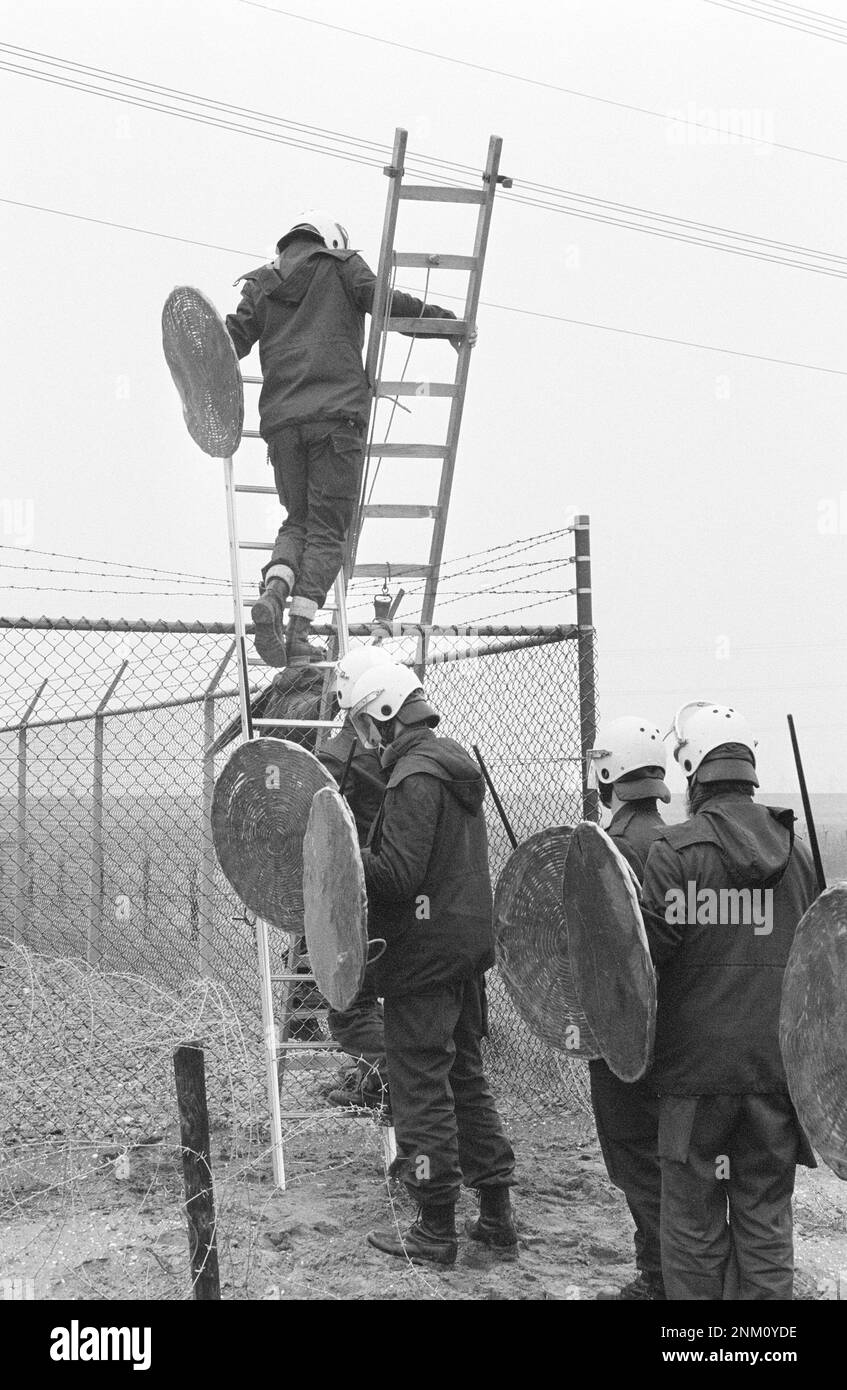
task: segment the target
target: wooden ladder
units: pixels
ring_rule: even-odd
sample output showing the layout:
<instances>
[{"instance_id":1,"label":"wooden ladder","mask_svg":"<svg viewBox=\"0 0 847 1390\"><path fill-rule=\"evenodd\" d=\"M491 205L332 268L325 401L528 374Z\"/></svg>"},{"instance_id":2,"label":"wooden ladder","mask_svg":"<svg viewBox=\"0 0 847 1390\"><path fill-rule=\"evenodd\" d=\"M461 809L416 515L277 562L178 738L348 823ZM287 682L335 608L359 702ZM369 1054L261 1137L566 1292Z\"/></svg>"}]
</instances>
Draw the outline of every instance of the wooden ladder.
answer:
<instances>
[{"instance_id":1,"label":"wooden ladder","mask_svg":"<svg viewBox=\"0 0 847 1390\"><path fill-rule=\"evenodd\" d=\"M360 480L359 503L348 541L344 565L335 579L331 642L325 677L319 720L252 718L249 667L265 664L248 656L243 611L254 603L257 593L245 594L240 573L240 555L245 552L272 552L271 541L239 538L237 498L242 494L277 496L275 486L236 483L232 458L224 460L227 524L235 622L242 738L254 738L265 730L316 729L319 743L337 726L328 714L330 677L336 661L349 647L346 595L349 578L383 577L386 564L356 564L356 555L365 522L382 518L431 520L434 524L426 563L390 562L391 576L425 578L420 624L432 623L470 361L469 335L474 329L496 186L512 184L498 173L502 140L491 136L481 189L405 184L404 177L407 131L396 129L391 163L384 171L391 181L387 198L365 364L372 391L371 429ZM427 382L426 394L452 400L444 444L377 443L373 437L379 400L418 394L418 383L380 378L386 333L413 329L420 336L445 335L461 339L453 382ZM339 1051L332 1039L301 1041L291 1037L292 1024L303 1018L325 1018L326 1009L294 1007L297 990L316 986L313 974L300 971L303 954L299 937L292 940L283 972L272 974L268 923L259 917L255 924L259 969L274 1180L281 1189L285 1187L280 1086L287 1060L295 1053ZM472 255L394 251L394 241L399 205L404 200L432 203L477 205L478 214ZM391 293L396 271L403 268L466 270L468 277L463 313L456 319L404 319L390 315ZM436 504L371 504L368 500L374 462L383 458L440 459L441 467ZM275 985L282 985L281 1024L277 1028L273 993ZM386 1131L383 1148L387 1164L394 1154L393 1130ZM244 384L262 386L262 377L244 374ZM259 430L244 429L243 439L260 439Z\"/></svg>"},{"instance_id":2,"label":"wooden ladder","mask_svg":"<svg viewBox=\"0 0 847 1390\"><path fill-rule=\"evenodd\" d=\"M316 989L315 975L300 970L303 955L302 938L293 935L287 952L284 972L272 973L268 922L257 916L255 926L259 973L268 1104L270 1117L273 1175L276 1186L285 1189L285 1177L280 1093L286 1062L294 1053L340 1051L337 1043L329 1037L303 1042L291 1037L292 1024L302 1018L326 1019L327 1009L294 1007L298 988ZM314 729L322 733L338 726L327 718L311 719L253 718L248 668L265 663L247 655L244 609L252 605L258 593L245 594L240 571L241 552L272 551L272 542L239 539L237 499L239 494L277 495L274 487L236 483L232 458L224 460L227 523L238 667L242 738L253 739L264 732ZM340 571L334 586L336 608L333 656L343 655L348 646L345 580ZM276 985L283 985L280 1013L281 1023L277 1024L273 990ZM335 660L315 664L325 670L325 692L335 664ZM257 437L259 432L244 430L243 437ZM286 1112L286 1118L300 1117L302 1112ZM246 383L261 382L261 378L244 377Z\"/></svg>"},{"instance_id":3,"label":"wooden ladder","mask_svg":"<svg viewBox=\"0 0 847 1390\"><path fill-rule=\"evenodd\" d=\"M499 174L502 139L491 136L480 189L404 183L407 131L397 128L391 162L383 172L390 179L365 365L374 392L369 443L363 466L357 514L349 537L344 571L347 578L384 577L387 564L356 564L356 556L366 522L382 519L429 519L433 524L427 561L417 563L407 558L389 561L391 577L425 579L419 623L429 626L433 618L471 356L470 336L474 329L497 184L510 188L512 181ZM449 336L461 339L453 381L425 382L425 396L450 398L451 406L443 444L377 442L373 437L379 400L421 395L421 382L381 378L386 333L413 330L416 336ZM404 201L438 204L468 204L478 206L473 252L469 256L436 252L401 252L393 249L399 205ZM407 268L460 270L467 273L464 308L457 320L402 318L390 315L390 295L396 271ZM384 458L435 459L441 462L436 504L372 503L368 500L376 462Z\"/></svg>"}]
</instances>

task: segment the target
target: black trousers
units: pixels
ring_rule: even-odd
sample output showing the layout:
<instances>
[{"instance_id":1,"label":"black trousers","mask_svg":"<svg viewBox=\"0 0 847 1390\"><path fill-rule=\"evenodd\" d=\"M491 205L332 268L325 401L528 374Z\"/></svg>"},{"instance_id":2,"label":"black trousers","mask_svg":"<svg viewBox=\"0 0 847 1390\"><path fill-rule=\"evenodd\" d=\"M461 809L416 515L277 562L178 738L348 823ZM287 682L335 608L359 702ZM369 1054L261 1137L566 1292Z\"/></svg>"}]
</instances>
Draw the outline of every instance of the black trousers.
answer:
<instances>
[{"instance_id":1,"label":"black trousers","mask_svg":"<svg viewBox=\"0 0 847 1390\"><path fill-rule=\"evenodd\" d=\"M389 1083L398 1154L396 1172L416 1199L435 1204L454 1205L462 1183L471 1188L512 1185L515 1159L482 1069L481 1042L485 1027L484 980L480 976L423 993L384 999L385 1040Z\"/></svg>"},{"instance_id":2,"label":"black trousers","mask_svg":"<svg viewBox=\"0 0 847 1390\"><path fill-rule=\"evenodd\" d=\"M791 1300L793 1291L792 1193L802 1137L789 1096L778 1093L661 1098L659 1146L662 1171L662 1263L667 1299L706 1301L733 1299L742 1301Z\"/></svg>"},{"instance_id":3,"label":"black trousers","mask_svg":"<svg viewBox=\"0 0 847 1390\"><path fill-rule=\"evenodd\" d=\"M636 1227L634 1239L636 1267L650 1276L661 1276L660 1212L661 1198L661 1170L658 1152L659 1100L646 1080L626 1084L618 1079L602 1059L589 1062L591 1096L599 1141L610 1181L623 1192Z\"/></svg>"},{"instance_id":4,"label":"black trousers","mask_svg":"<svg viewBox=\"0 0 847 1390\"><path fill-rule=\"evenodd\" d=\"M332 420L287 426L272 437L268 445L279 500L288 512L276 539L272 555L263 573L274 563L285 563L296 575L291 594L322 606L343 562L347 536L357 502L364 443L364 429L355 421Z\"/></svg>"},{"instance_id":5,"label":"black trousers","mask_svg":"<svg viewBox=\"0 0 847 1390\"><path fill-rule=\"evenodd\" d=\"M374 988L366 982L348 1009L341 1011L328 1009L328 1022L330 1034L346 1054L365 1064L365 1071L378 1073L385 1068L385 1046L383 1009Z\"/></svg>"}]
</instances>

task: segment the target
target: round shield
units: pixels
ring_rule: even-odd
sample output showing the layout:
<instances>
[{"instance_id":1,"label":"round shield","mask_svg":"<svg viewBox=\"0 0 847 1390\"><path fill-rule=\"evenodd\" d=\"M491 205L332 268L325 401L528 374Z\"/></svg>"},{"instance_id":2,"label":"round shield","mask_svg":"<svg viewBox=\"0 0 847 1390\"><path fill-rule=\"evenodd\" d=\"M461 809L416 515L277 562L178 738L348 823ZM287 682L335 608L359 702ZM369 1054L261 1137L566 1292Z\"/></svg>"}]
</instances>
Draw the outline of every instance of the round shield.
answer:
<instances>
[{"instance_id":1,"label":"round shield","mask_svg":"<svg viewBox=\"0 0 847 1390\"><path fill-rule=\"evenodd\" d=\"M215 784L211 819L213 840L220 865L229 882L248 909L277 927L303 934L303 842L314 795L324 787L336 785L331 776L310 752L285 740L264 737L244 742L235 750Z\"/></svg>"},{"instance_id":2,"label":"round shield","mask_svg":"<svg viewBox=\"0 0 847 1390\"><path fill-rule=\"evenodd\" d=\"M798 925L784 975L779 1030L780 1045L790 1093L796 1112L812 1146L839 1177L847 1181L847 883L840 883L824 891L809 908Z\"/></svg>"},{"instance_id":3,"label":"round shield","mask_svg":"<svg viewBox=\"0 0 847 1390\"><path fill-rule=\"evenodd\" d=\"M640 1079L650 1066L656 1026L656 979L634 882L628 864L606 832L593 822L581 822L572 834L564 869L562 890L570 955L577 994L604 1060L619 1079L630 1082Z\"/></svg>"},{"instance_id":4,"label":"round shield","mask_svg":"<svg viewBox=\"0 0 847 1390\"><path fill-rule=\"evenodd\" d=\"M161 314L164 354L182 402L184 419L191 436L204 452L214 457L232 457L241 442L244 414L243 383L234 346L224 323L211 301L201 291L189 286L177 286L168 297Z\"/></svg>"},{"instance_id":5,"label":"round shield","mask_svg":"<svg viewBox=\"0 0 847 1390\"><path fill-rule=\"evenodd\" d=\"M321 992L335 1010L345 1010L353 1003L363 984L367 959L367 902L364 873L355 822L347 804L336 790L324 788L314 795L303 846L303 889L305 934L311 966Z\"/></svg>"},{"instance_id":6,"label":"round shield","mask_svg":"<svg viewBox=\"0 0 847 1390\"><path fill-rule=\"evenodd\" d=\"M494 919L498 968L515 1008L532 1032L553 1048L584 1058L599 1057L599 1050L577 996L569 954L566 924L562 906L561 881L571 831L569 827L553 827L532 835L511 854L498 878L494 898Z\"/></svg>"}]
</instances>

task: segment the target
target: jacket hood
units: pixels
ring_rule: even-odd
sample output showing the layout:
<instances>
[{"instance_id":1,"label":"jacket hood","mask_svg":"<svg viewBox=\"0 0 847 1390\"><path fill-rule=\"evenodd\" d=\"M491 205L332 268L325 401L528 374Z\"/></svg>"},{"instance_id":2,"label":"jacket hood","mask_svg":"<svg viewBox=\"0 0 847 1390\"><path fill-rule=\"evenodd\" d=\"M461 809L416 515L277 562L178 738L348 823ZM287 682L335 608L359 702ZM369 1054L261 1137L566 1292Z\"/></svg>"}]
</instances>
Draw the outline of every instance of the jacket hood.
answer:
<instances>
[{"instance_id":1,"label":"jacket hood","mask_svg":"<svg viewBox=\"0 0 847 1390\"><path fill-rule=\"evenodd\" d=\"M711 833L700 835L700 839L708 839L717 846L731 879L732 886L773 887L780 881L787 867L793 849L795 816L792 810L759 805L744 796L717 799L704 805L691 822L692 828L699 821Z\"/></svg>"},{"instance_id":2,"label":"jacket hood","mask_svg":"<svg viewBox=\"0 0 847 1390\"><path fill-rule=\"evenodd\" d=\"M295 305L301 302L310 286L320 264L328 258L337 261L346 261L357 253L350 251L331 251L315 239L304 237L296 240L284 248L271 263L267 263L240 277L235 283L252 281L260 292L279 303Z\"/></svg>"},{"instance_id":3,"label":"jacket hood","mask_svg":"<svg viewBox=\"0 0 847 1390\"><path fill-rule=\"evenodd\" d=\"M388 788L394 787L408 776L423 772L445 783L464 809L474 815L482 807L485 791L485 783L481 772L472 757L454 740L438 736L428 727L414 727L405 731L380 754L383 767L389 774Z\"/></svg>"}]
</instances>

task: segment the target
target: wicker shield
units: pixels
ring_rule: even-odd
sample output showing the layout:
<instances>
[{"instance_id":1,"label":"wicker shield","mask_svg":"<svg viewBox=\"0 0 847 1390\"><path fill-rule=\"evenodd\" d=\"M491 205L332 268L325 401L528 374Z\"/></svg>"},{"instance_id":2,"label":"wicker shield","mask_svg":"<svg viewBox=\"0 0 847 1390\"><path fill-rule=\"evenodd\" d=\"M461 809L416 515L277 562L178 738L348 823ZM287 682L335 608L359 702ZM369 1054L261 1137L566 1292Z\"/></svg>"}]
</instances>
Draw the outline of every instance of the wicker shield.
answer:
<instances>
[{"instance_id":1,"label":"wicker shield","mask_svg":"<svg viewBox=\"0 0 847 1390\"><path fill-rule=\"evenodd\" d=\"M561 890L562 877L571 831L569 827L552 827L531 836L511 854L498 879L494 899L494 917L498 969L516 1009L533 1033L553 1048L584 1058L599 1057L599 1050L577 997L569 953Z\"/></svg>"},{"instance_id":2,"label":"wicker shield","mask_svg":"<svg viewBox=\"0 0 847 1390\"><path fill-rule=\"evenodd\" d=\"M367 960L367 902L364 874L354 819L346 803L337 791L325 787L314 795L303 847L303 887L305 934L311 966L321 992L335 1010L348 1009L362 988Z\"/></svg>"},{"instance_id":3,"label":"wicker shield","mask_svg":"<svg viewBox=\"0 0 847 1390\"><path fill-rule=\"evenodd\" d=\"M216 782L212 808L212 834L217 855L224 875L248 909L277 927L303 934L303 842L314 795L320 788L336 786L331 776L310 752L285 740L257 737L238 746Z\"/></svg>"},{"instance_id":4,"label":"wicker shield","mask_svg":"<svg viewBox=\"0 0 847 1390\"><path fill-rule=\"evenodd\" d=\"M581 822L573 832L566 857L562 886L568 941L577 994L602 1054L612 1072L628 1083L642 1078L651 1063L656 1021L656 980L634 882L626 861L605 831L592 822Z\"/></svg>"},{"instance_id":5,"label":"wicker shield","mask_svg":"<svg viewBox=\"0 0 847 1390\"><path fill-rule=\"evenodd\" d=\"M197 289L187 286L177 286L168 297L162 312L162 332L165 357L181 399L185 421L191 436L203 451L213 457L231 457L240 445L244 416L243 383L234 346L223 321L211 301Z\"/></svg>"},{"instance_id":6,"label":"wicker shield","mask_svg":"<svg viewBox=\"0 0 847 1390\"><path fill-rule=\"evenodd\" d=\"M840 1178L847 1180L847 883L839 883L823 892L806 912L797 927L783 981L779 1031L780 1044L790 1095L800 1120L813 1147Z\"/></svg>"}]
</instances>

